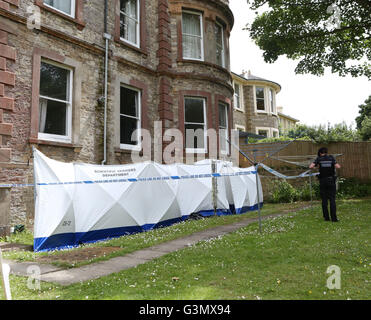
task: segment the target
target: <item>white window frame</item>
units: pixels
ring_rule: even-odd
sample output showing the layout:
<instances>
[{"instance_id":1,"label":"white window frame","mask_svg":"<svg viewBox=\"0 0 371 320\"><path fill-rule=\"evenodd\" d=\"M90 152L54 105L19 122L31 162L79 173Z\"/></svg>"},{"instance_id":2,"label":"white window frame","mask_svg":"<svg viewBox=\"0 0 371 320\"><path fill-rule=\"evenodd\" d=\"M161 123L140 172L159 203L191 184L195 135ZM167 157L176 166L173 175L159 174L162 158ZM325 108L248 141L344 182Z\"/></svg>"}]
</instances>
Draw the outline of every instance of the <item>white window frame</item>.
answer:
<instances>
[{"instance_id":1,"label":"white window frame","mask_svg":"<svg viewBox=\"0 0 371 320\"><path fill-rule=\"evenodd\" d=\"M268 113L267 110L267 103L266 99L267 95L266 92L266 88L264 86L254 85L254 97L255 111L258 113ZM257 103L258 99L256 93L257 88L263 88L264 98L264 110L259 110L257 106Z\"/></svg>"},{"instance_id":2,"label":"white window frame","mask_svg":"<svg viewBox=\"0 0 371 320\"><path fill-rule=\"evenodd\" d=\"M120 30L120 40L134 46L138 48L140 47L140 4L140 0L136 0L137 20L136 20L129 16L123 11L119 10ZM127 17L129 19L135 21L136 25L136 35L137 43L132 42L125 38L121 37L121 15L123 15ZM122 0L120 0L121 3Z\"/></svg>"},{"instance_id":3,"label":"white window frame","mask_svg":"<svg viewBox=\"0 0 371 320\"><path fill-rule=\"evenodd\" d=\"M221 147L220 138L221 131L219 130L224 129L225 129L225 136L224 138L228 139L229 137L229 120L228 109L229 105L225 103L219 102L218 105L218 113L220 105L223 105L225 108L226 123L226 127L224 128L221 127L220 124L220 118L219 121L218 125L219 133L219 137L220 153L223 155L228 155L229 153L229 144L226 139L225 143L226 149L227 150L223 150Z\"/></svg>"},{"instance_id":4,"label":"white window frame","mask_svg":"<svg viewBox=\"0 0 371 320\"><path fill-rule=\"evenodd\" d=\"M259 135L259 131L266 131L267 133L267 138L271 138L271 128L269 127L256 127L256 134Z\"/></svg>"},{"instance_id":5,"label":"white window frame","mask_svg":"<svg viewBox=\"0 0 371 320\"><path fill-rule=\"evenodd\" d=\"M187 60L204 61L204 48L203 21L203 14L200 12L191 11L187 10L183 10L182 13L182 55L183 59ZM201 40L201 58L199 59L191 57L185 57L184 54L184 50L183 45L184 45L183 41L183 37L184 35L196 37L199 37ZM199 36L194 35L190 34L185 34L183 30L183 13L197 15L199 16L200 26L201 35Z\"/></svg>"},{"instance_id":6,"label":"white window frame","mask_svg":"<svg viewBox=\"0 0 371 320\"><path fill-rule=\"evenodd\" d=\"M68 100L65 101L40 95L40 88L39 91L39 113L38 117L40 117L40 99L51 100L56 102L65 103L67 108L66 113L66 135L61 135L51 134L39 132L40 128L38 126L38 139L43 140L58 142L71 143L72 141L72 119L73 97L73 85L74 71L71 67L46 59L42 59L40 65L41 70L41 63L46 63L69 71L69 77L68 81L69 91Z\"/></svg>"},{"instance_id":7,"label":"white window frame","mask_svg":"<svg viewBox=\"0 0 371 320\"><path fill-rule=\"evenodd\" d=\"M186 153L199 154L203 154L207 153L207 123L206 102L206 98L202 97L186 96L184 98L184 129L185 139L187 139L187 132L186 125L189 124L198 125L202 125L203 123L204 129L204 148L185 148L186 152ZM203 101L203 107L204 123L186 122L186 112L185 107L186 109L186 99L201 100ZM186 144L187 146L187 142L186 140Z\"/></svg>"},{"instance_id":8,"label":"white window frame","mask_svg":"<svg viewBox=\"0 0 371 320\"><path fill-rule=\"evenodd\" d=\"M243 88L242 84L238 83L239 82L235 82L233 83L234 93L234 101L233 106L234 104L234 109L239 111L244 112L243 97ZM236 84L239 88L239 95L237 97L239 98L236 98L236 93L235 88ZM240 108L236 107L236 101L238 101Z\"/></svg>"},{"instance_id":9,"label":"white window frame","mask_svg":"<svg viewBox=\"0 0 371 320\"><path fill-rule=\"evenodd\" d=\"M221 65L220 65L217 60L217 65L221 66L221 67L225 68L225 52L224 35L224 27L220 22L216 21L215 24L221 28L221 33L222 33L221 37L222 41L221 47L222 45L221 51L222 61ZM219 45L215 40L216 45L216 49L218 49Z\"/></svg>"},{"instance_id":10,"label":"white window frame","mask_svg":"<svg viewBox=\"0 0 371 320\"><path fill-rule=\"evenodd\" d=\"M246 132L246 127L242 125L235 124L235 130L240 130L240 129L244 132Z\"/></svg>"},{"instance_id":11,"label":"white window frame","mask_svg":"<svg viewBox=\"0 0 371 320\"><path fill-rule=\"evenodd\" d=\"M271 128L271 137L274 138L275 138L274 136L274 132L278 133L277 134L277 137L276 138L279 138L279 130L274 128Z\"/></svg>"},{"instance_id":12,"label":"white window frame","mask_svg":"<svg viewBox=\"0 0 371 320\"><path fill-rule=\"evenodd\" d=\"M142 117L142 111L141 90L124 84L120 84L120 90L122 86L123 87L130 90L134 91L137 95L138 111L138 116L136 117L131 116L124 114L122 114L120 109L119 110L119 125L120 131L119 129L120 135L120 149L136 151L141 151L142 146L141 139L141 133L142 129L141 125ZM136 145L126 144L121 143L121 119L122 115L124 117L135 119L137 120L137 143ZM121 109L121 101L122 97L120 93L120 107Z\"/></svg>"},{"instance_id":13,"label":"white window frame","mask_svg":"<svg viewBox=\"0 0 371 320\"><path fill-rule=\"evenodd\" d=\"M276 115L277 113L275 99L275 90L271 88L269 88L268 91L269 92L268 95L270 109L270 113Z\"/></svg>"},{"instance_id":14,"label":"white window frame","mask_svg":"<svg viewBox=\"0 0 371 320\"><path fill-rule=\"evenodd\" d=\"M48 4L43 0L43 5L45 5L47 7L52 8L52 9L61 13L70 17L75 18L76 0L71 0L71 14L65 12L55 7Z\"/></svg>"}]
</instances>

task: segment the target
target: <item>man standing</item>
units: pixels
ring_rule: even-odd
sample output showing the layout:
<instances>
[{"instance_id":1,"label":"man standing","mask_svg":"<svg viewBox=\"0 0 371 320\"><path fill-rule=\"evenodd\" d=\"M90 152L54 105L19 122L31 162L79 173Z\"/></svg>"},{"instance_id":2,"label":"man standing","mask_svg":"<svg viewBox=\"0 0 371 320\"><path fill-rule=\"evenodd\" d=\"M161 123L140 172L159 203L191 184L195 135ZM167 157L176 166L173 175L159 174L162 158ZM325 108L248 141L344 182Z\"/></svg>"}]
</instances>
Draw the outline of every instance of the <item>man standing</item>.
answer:
<instances>
[{"instance_id":1,"label":"man standing","mask_svg":"<svg viewBox=\"0 0 371 320\"><path fill-rule=\"evenodd\" d=\"M312 169L318 165L320 174L319 176L320 186L320 193L322 201L322 206L323 216L326 221L330 221L330 217L331 215L331 221L335 222L339 221L336 215L336 204L335 200L336 190L336 181L335 168L339 170L340 166L332 155L328 155L328 151L326 147L321 147L318 152L318 156L313 163L310 164L309 168ZM328 200L330 203L330 216L329 217L328 204Z\"/></svg>"}]
</instances>

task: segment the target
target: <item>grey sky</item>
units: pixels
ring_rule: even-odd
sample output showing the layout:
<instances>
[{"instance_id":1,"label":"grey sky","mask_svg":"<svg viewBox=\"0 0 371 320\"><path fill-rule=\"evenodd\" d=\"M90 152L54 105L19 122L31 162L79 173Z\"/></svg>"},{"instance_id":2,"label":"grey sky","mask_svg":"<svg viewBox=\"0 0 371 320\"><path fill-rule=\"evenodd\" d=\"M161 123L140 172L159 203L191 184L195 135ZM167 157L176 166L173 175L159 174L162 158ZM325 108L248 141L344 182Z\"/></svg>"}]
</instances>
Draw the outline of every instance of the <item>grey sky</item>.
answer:
<instances>
[{"instance_id":1,"label":"grey sky","mask_svg":"<svg viewBox=\"0 0 371 320\"><path fill-rule=\"evenodd\" d=\"M280 83L283 90L277 95L277 105L283 107L283 112L309 125L330 124L340 123L344 121L349 125L355 126L355 119L358 115L358 106L364 102L371 93L371 82L365 77L357 78L336 76L329 71L322 77L310 75L296 75L294 71L296 62L283 57L273 64L265 63L261 51L251 40L247 31L241 30L247 22L252 22L255 14L249 10L246 0L230 0L230 7L235 17L235 24L231 34L230 42L231 52L231 70L239 74L244 70L251 70L252 74Z\"/></svg>"}]
</instances>

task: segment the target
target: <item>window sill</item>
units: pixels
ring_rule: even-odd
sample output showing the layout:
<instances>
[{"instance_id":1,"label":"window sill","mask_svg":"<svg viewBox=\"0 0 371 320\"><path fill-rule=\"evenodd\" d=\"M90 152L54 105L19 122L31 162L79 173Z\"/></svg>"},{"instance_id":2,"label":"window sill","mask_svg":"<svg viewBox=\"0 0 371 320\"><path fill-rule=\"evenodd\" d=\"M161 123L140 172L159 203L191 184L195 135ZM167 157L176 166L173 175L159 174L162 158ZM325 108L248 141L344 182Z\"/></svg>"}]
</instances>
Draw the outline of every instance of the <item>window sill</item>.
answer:
<instances>
[{"instance_id":1,"label":"window sill","mask_svg":"<svg viewBox=\"0 0 371 320\"><path fill-rule=\"evenodd\" d=\"M245 113L245 110L243 109L238 108L234 108L234 110L242 113Z\"/></svg>"},{"instance_id":2,"label":"window sill","mask_svg":"<svg viewBox=\"0 0 371 320\"><path fill-rule=\"evenodd\" d=\"M145 50L135 46L125 41L120 38L118 40L116 37L115 41L120 45L128 48L141 54L145 56L148 56L148 52Z\"/></svg>"},{"instance_id":3,"label":"window sill","mask_svg":"<svg viewBox=\"0 0 371 320\"><path fill-rule=\"evenodd\" d=\"M84 29L85 25L86 25L85 22L76 17L74 18L68 15L69 14L64 14L63 12L56 10L48 6L44 5L42 1L35 1L35 5L39 6L42 9L46 11L50 12L59 16L66 20L67 20L75 24L78 30L80 30ZM77 15L76 12L75 15Z\"/></svg>"},{"instance_id":4,"label":"window sill","mask_svg":"<svg viewBox=\"0 0 371 320\"><path fill-rule=\"evenodd\" d=\"M29 143L31 144L40 145L44 145L56 147L61 147L74 149L74 152L79 153L81 150L83 145L70 143L64 142L59 142L55 141L45 140L34 138L29 138Z\"/></svg>"}]
</instances>

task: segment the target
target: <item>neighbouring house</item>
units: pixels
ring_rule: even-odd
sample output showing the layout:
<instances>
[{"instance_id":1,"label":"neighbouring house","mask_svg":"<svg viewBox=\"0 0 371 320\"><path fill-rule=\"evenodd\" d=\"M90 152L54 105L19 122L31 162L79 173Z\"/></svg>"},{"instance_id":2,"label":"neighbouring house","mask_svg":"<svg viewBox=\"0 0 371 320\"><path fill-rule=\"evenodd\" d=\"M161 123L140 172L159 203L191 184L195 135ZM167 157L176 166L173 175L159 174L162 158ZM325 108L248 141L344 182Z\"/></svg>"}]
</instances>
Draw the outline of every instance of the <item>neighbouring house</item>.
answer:
<instances>
[{"instance_id":1,"label":"neighbouring house","mask_svg":"<svg viewBox=\"0 0 371 320\"><path fill-rule=\"evenodd\" d=\"M252 75L250 71L239 75L232 72L234 91L234 98L233 102L234 106L233 116L234 120L234 128L255 135L270 137L279 137L279 120L278 111L276 105L276 95L281 91L281 87L278 83Z\"/></svg>"},{"instance_id":2,"label":"neighbouring house","mask_svg":"<svg viewBox=\"0 0 371 320\"><path fill-rule=\"evenodd\" d=\"M280 130L282 134L286 134L289 130L295 127L296 125L300 120L294 118L288 115L283 113L283 107L277 107L279 122Z\"/></svg>"},{"instance_id":3,"label":"neighbouring house","mask_svg":"<svg viewBox=\"0 0 371 320\"><path fill-rule=\"evenodd\" d=\"M123 164L131 160L131 152L141 153L141 141L132 141L131 137L135 129L147 129L153 134L155 121L160 121L163 130L170 128L179 128L183 133L187 129L225 128L228 135L233 125L233 114L232 103L234 91L230 70L229 37L235 20L226 0L85 0L2 0L0 4L0 184L20 184L33 183L32 146L53 159L68 162L83 162L99 164ZM34 215L33 188L6 188L0 188L0 199L3 199L0 222L10 225L32 222ZM258 90L257 99L261 99L259 88L264 88L264 107L259 100L257 114L247 122L249 131L253 122L257 121L257 127L267 127L260 118L273 114L269 106L269 87L275 95L280 89L278 84L239 77L241 83L248 85L242 90ZM198 152L209 153L206 138L200 149L185 148L180 152L191 154ZM167 144L152 140L153 147L165 148ZM269 131L278 128L275 122L269 121ZM255 106L246 104L246 111Z\"/></svg>"}]
</instances>

